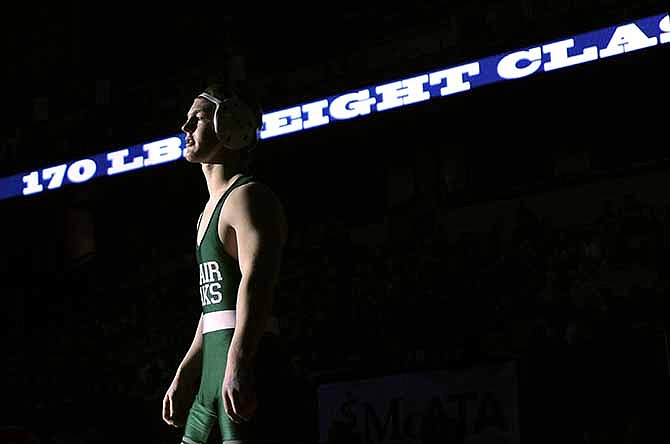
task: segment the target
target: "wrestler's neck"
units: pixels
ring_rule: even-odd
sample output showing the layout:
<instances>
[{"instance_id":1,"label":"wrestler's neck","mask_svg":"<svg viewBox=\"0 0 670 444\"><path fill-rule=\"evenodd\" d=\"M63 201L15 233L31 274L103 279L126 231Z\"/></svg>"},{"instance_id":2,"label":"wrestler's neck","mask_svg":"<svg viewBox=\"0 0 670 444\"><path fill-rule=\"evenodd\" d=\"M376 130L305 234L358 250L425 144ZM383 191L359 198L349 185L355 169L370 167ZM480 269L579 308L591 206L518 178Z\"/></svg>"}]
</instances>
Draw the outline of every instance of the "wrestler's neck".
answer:
<instances>
[{"instance_id":1,"label":"wrestler's neck","mask_svg":"<svg viewBox=\"0 0 670 444\"><path fill-rule=\"evenodd\" d=\"M234 182L244 171L241 164L235 164L230 162L225 165L222 163L202 163L202 170L206 180L208 190L210 197L215 198L221 196Z\"/></svg>"}]
</instances>

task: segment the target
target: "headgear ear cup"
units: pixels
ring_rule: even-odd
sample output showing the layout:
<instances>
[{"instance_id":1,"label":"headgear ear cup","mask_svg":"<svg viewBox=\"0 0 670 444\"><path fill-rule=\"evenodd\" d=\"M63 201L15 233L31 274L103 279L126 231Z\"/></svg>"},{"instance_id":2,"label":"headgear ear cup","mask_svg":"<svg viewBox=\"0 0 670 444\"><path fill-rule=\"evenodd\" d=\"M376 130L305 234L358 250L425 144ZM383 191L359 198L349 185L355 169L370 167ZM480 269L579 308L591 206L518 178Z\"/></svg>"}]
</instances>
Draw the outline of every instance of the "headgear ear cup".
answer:
<instances>
[{"instance_id":1,"label":"headgear ear cup","mask_svg":"<svg viewBox=\"0 0 670 444\"><path fill-rule=\"evenodd\" d=\"M227 97L220 99L208 93L202 93L198 96L206 99L216 104L214 116L214 124L217 137L223 142L225 147L230 149L237 150L241 149L253 144L256 139L256 118L252 109L241 100L237 96L233 91Z\"/></svg>"}]
</instances>

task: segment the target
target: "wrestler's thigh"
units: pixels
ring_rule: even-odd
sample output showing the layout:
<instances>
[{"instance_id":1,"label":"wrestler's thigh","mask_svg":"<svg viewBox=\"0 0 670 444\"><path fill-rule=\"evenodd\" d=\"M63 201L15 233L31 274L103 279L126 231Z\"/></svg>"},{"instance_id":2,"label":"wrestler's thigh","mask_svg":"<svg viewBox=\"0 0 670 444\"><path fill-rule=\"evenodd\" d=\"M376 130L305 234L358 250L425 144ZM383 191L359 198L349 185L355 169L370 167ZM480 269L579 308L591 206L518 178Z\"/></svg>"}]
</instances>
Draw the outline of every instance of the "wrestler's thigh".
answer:
<instances>
[{"instance_id":1,"label":"wrestler's thigh","mask_svg":"<svg viewBox=\"0 0 670 444\"><path fill-rule=\"evenodd\" d=\"M222 444L289 444L284 441L280 441L272 440L273 441L265 440L227 440L222 442L224 443Z\"/></svg>"}]
</instances>

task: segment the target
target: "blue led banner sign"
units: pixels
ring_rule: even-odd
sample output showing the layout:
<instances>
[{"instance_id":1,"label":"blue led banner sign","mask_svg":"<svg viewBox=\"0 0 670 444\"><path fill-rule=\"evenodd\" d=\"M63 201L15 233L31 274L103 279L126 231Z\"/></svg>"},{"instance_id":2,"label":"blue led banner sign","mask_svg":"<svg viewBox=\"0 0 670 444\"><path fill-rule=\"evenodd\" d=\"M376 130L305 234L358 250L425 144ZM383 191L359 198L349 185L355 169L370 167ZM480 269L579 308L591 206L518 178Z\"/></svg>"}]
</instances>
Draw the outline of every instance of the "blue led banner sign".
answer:
<instances>
[{"instance_id":1,"label":"blue led banner sign","mask_svg":"<svg viewBox=\"0 0 670 444\"><path fill-rule=\"evenodd\" d=\"M489 84L509 80L522 79L541 72L548 72L670 43L670 15L664 13L555 41L500 54L458 65L423 73L391 82L358 89L263 114L263 125L259 133L260 139L267 139L326 125L334 121L350 119L460 93ZM59 188L66 184L79 184L99 176L109 176L176 160L183 156L184 136L177 135L168 138L126 148L22 174L0 178L0 199L24 195L30 195Z\"/></svg>"},{"instance_id":2,"label":"blue led banner sign","mask_svg":"<svg viewBox=\"0 0 670 444\"><path fill-rule=\"evenodd\" d=\"M66 184L78 184L86 182L95 177L104 176L110 176L176 160L183 156L184 136L179 135L106 153L100 154L83 159L38 170L23 174L7 177L0 179L0 199L21 195L30 195L60 188Z\"/></svg>"}]
</instances>

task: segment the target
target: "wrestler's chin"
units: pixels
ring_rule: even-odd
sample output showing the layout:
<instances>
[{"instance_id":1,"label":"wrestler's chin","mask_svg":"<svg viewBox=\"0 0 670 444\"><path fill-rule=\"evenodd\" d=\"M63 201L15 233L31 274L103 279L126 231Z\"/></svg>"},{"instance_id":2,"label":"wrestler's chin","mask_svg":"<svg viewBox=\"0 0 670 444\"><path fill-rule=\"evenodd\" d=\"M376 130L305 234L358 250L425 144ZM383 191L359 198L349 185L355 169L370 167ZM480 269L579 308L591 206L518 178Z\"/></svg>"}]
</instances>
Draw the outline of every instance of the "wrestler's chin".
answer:
<instances>
[{"instance_id":1,"label":"wrestler's chin","mask_svg":"<svg viewBox=\"0 0 670 444\"><path fill-rule=\"evenodd\" d=\"M194 150L190 147L187 146L184 150L183 153L183 157L189 162L196 163L198 162Z\"/></svg>"}]
</instances>

